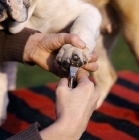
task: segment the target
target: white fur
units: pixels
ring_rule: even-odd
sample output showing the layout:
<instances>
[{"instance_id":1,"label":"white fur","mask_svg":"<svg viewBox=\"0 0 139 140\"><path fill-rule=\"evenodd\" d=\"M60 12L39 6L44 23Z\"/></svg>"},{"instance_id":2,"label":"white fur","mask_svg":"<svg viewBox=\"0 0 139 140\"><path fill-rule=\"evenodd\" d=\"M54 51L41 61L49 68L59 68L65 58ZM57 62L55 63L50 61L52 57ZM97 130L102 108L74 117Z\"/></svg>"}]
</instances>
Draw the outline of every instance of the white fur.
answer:
<instances>
[{"instance_id":1,"label":"white fur","mask_svg":"<svg viewBox=\"0 0 139 140\"><path fill-rule=\"evenodd\" d=\"M55 33L59 32L67 27L71 24L69 32L72 33L76 34L85 42L87 47L84 51L84 52L80 51L74 47L73 46L65 45L59 50L65 52L62 54L60 53L57 55L63 59L66 59L64 55L64 54L68 54L68 57L71 57L72 53L76 53L80 56L82 61L84 61L84 57L86 62L89 58L89 53L92 52L96 44L96 40L99 34L99 29L101 22L101 16L98 10L93 5L85 3L83 0L32 0L31 5L29 9L29 14L28 19L26 22L22 23L13 22L9 22L9 31L12 33L17 33L21 31L24 27L28 27L33 29L38 30L44 33ZM6 77L2 78L1 76L0 80L1 80L0 84L3 88L0 92L1 97L0 100L1 100L0 105L0 121L3 117L6 117L5 112L7 105L8 100L7 97L6 92L8 88L6 80L7 81ZM70 48L67 53L62 50L62 49L67 47L71 47ZM13 85L11 82L12 87L15 83L15 76L12 77L13 81ZM13 70L15 66L12 66L13 68ZM6 74L6 70L5 72L4 76ZM7 69L9 69L8 66Z\"/></svg>"},{"instance_id":2,"label":"white fur","mask_svg":"<svg viewBox=\"0 0 139 140\"><path fill-rule=\"evenodd\" d=\"M5 120L7 116L7 112L6 114L7 110L7 106L9 101L8 99L7 88L8 87L7 74L5 73L0 73L0 125L2 125L2 124Z\"/></svg>"}]
</instances>

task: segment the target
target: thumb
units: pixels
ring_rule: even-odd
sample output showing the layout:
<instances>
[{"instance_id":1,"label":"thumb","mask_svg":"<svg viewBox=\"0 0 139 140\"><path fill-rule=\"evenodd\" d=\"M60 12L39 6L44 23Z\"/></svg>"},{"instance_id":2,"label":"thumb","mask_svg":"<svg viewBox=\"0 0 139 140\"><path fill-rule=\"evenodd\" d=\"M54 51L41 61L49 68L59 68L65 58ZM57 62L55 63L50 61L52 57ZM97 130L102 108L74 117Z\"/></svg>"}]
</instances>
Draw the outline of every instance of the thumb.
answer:
<instances>
[{"instance_id":1,"label":"thumb","mask_svg":"<svg viewBox=\"0 0 139 140\"><path fill-rule=\"evenodd\" d=\"M77 74L77 78L78 86L82 86L82 85L87 83L90 82L89 77L88 79L89 75L89 72L81 68L80 68Z\"/></svg>"},{"instance_id":2,"label":"thumb","mask_svg":"<svg viewBox=\"0 0 139 140\"><path fill-rule=\"evenodd\" d=\"M57 86L57 88L62 86L66 87L64 86L68 87L68 79L66 78L61 78Z\"/></svg>"},{"instance_id":3,"label":"thumb","mask_svg":"<svg viewBox=\"0 0 139 140\"><path fill-rule=\"evenodd\" d=\"M55 35L57 35L57 40L58 42L61 46L65 44L70 44L76 47L83 49L86 47L86 44L80 39L78 35L74 34L60 33Z\"/></svg>"},{"instance_id":4,"label":"thumb","mask_svg":"<svg viewBox=\"0 0 139 140\"><path fill-rule=\"evenodd\" d=\"M56 34L45 34L44 38L43 38L41 43L44 47L45 49L47 45L47 50L51 51L49 52L55 51L61 48L62 45L66 44L70 44L76 47L83 49L87 46L86 45L78 36L74 34L63 33L60 33Z\"/></svg>"}]
</instances>

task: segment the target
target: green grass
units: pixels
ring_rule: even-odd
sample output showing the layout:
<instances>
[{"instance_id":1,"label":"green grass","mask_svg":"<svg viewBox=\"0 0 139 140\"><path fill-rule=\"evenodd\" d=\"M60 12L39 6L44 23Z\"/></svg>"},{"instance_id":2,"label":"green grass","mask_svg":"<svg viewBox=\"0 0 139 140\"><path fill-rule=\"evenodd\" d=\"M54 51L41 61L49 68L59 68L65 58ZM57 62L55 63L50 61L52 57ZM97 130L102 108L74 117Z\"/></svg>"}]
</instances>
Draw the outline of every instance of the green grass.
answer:
<instances>
[{"instance_id":1,"label":"green grass","mask_svg":"<svg viewBox=\"0 0 139 140\"><path fill-rule=\"evenodd\" d=\"M17 88L26 87L34 86L39 85L40 85L51 82L58 81L59 79L58 77L53 74L49 72L45 71L37 66L26 66L22 64L19 64L18 66L17 81Z\"/></svg>"},{"instance_id":2,"label":"green grass","mask_svg":"<svg viewBox=\"0 0 139 140\"><path fill-rule=\"evenodd\" d=\"M135 72L139 72L139 69L136 62L134 57L133 56L133 55L129 49L127 45L121 36L118 41L118 42L114 48L112 52L111 59L112 57L112 61L116 70L118 71L123 70L130 70Z\"/></svg>"},{"instance_id":3,"label":"green grass","mask_svg":"<svg viewBox=\"0 0 139 140\"><path fill-rule=\"evenodd\" d=\"M19 64L18 67L17 82L17 86L18 88L25 87L35 86L44 84L50 82L58 81L59 79L59 78L52 74L43 70L36 66L26 66L22 64ZM139 67L138 69L137 64L134 59L134 58L129 50L128 46L126 44L122 38L120 37L117 44L116 45L112 52L112 61L114 66L117 71L124 70L130 70L135 72L139 72Z\"/></svg>"}]
</instances>

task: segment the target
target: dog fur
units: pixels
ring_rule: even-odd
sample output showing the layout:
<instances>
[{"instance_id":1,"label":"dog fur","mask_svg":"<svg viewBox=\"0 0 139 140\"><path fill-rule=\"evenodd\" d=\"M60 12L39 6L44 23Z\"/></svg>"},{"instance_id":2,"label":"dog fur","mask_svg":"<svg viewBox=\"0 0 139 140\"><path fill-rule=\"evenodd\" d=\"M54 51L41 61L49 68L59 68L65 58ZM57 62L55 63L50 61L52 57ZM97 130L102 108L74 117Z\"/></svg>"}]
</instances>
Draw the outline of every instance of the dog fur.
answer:
<instances>
[{"instance_id":1,"label":"dog fur","mask_svg":"<svg viewBox=\"0 0 139 140\"><path fill-rule=\"evenodd\" d=\"M134 54L138 63L139 61L139 51L138 47L139 43L138 39L139 35L139 24L138 26L139 21L138 17L139 9L138 0L131 1L129 0L121 0L123 1L117 0L61 0L57 1L41 0L32 0L30 4L28 20L26 22L22 23L13 22L9 22L9 31L12 33L16 33L20 31L25 27L29 27L30 28L39 30L44 33L70 32L71 33L78 34L81 38L87 45L86 51L82 52L78 49L70 45L64 45L59 52L57 59L62 61L67 59L67 55L69 59L73 53L77 53L80 57L82 61L87 61L90 52L95 49L99 56L99 60L98 61L99 67L98 71L93 73L96 84L96 88L100 94L100 98L98 103L98 107L100 107L103 101L106 97L111 87L114 83L117 77L114 69L111 63L110 58L110 53L112 48L116 42L118 36L121 31L130 48ZM7 104L3 104L3 109L0 109L0 124L2 122L1 120L5 119L6 115L6 110ZM4 79L5 83L2 87L3 91L1 92L5 93L7 92L3 87L7 87L8 82L6 72L3 72L3 80L1 77L2 83ZM0 99L0 103L2 103L1 100L6 100L8 104L7 96L0 93L1 98ZM15 77L14 75L13 80L15 84ZM66 52L63 51L69 49L71 49ZM14 85L10 88L13 89ZM102 23L100 22L102 17ZM12 71L15 71L14 67ZM100 30L100 35L98 34ZM1 110L4 110L3 113Z\"/></svg>"},{"instance_id":2,"label":"dog fur","mask_svg":"<svg viewBox=\"0 0 139 140\"><path fill-rule=\"evenodd\" d=\"M139 66L139 20L138 16L139 10L138 0L131 1L129 0L121 0L123 1L117 0L109 0L105 5L100 4L98 7L101 13L102 17L101 32L99 37L97 41L97 46L96 44L95 50L98 54L99 55L99 59L98 61L99 67L98 71L94 73L95 83L96 81L96 87L98 91L100 94L100 99L98 102L98 108L102 104L108 93L111 87L115 82L117 78L116 72L115 71L111 63L110 56L111 51L117 40L117 38L120 32L122 34L130 49L135 57L136 61ZM105 3L107 1L104 0Z\"/></svg>"}]
</instances>

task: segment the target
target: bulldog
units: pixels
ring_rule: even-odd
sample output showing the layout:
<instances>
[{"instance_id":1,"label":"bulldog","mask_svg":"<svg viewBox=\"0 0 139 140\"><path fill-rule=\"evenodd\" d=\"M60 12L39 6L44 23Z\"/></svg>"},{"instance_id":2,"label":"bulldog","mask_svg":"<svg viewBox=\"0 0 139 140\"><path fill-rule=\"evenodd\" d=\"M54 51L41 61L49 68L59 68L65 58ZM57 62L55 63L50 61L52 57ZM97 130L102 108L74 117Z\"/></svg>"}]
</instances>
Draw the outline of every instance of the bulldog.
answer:
<instances>
[{"instance_id":1,"label":"bulldog","mask_svg":"<svg viewBox=\"0 0 139 140\"><path fill-rule=\"evenodd\" d=\"M77 54L80 58L83 64L88 61L89 57L89 53L94 50L98 53L99 57L98 63L100 68L95 72L93 74L97 89L100 94L100 98L97 105L97 108L100 107L107 95L111 87L116 80L117 76L115 71L111 63L110 58L110 52L115 43L120 32L122 33L130 48L134 54L135 58L139 63L139 51L138 47L139 43L138 39L139 35L139 20L138 16L139 10L138 0L131 1L129 0L72 0L59 0L55 1L45 0L8 0L8 7L10 12L11 8L11 6L14 2L18 3L20 7L18 12L13 10L10 13L13 19L15 19L19 16L22 18L17 22L10 20L8 25L9 32L13 33L17 33L21 31L25 27L31 28L39 31L43 33L48 33L69 32L78 35L86 44L86 48L83 50L78 49L68 44L64 45L60 50L56 57L57 61L64 62L65 60L68 64L68 60L71 59L73 54ZM15 89L15 72L16 74L15 63L12 67L10 72L7 71L8 67L13 64L12 63L1 64L2 69L4 67L0 80L2 80L3 85L0 92L0 104L0 124L6 117L6 110L8 102L7 93L7 89L6 85L9 81L9 89ZM2 29L5 27L1 24L0 29ZM27 17L23 14L29 13ZM2 13L5 15L4 19L6 18L6 14ZM15 16L14 13L19 13ZM11 78L10 79L11 73L13 73ZM8 75L9 79L13 80L8 80L7 76ZM29 6L28 10L25 9Z\"/></svg>"},{"instance_id":2,"label":"bulldog","mask_svg":"<svg viewBox=\"0 0 139 140\"><path fill-rule=\"evenodd\" d=\"M56 59L61 63L65 62L68 63L71 58L73 54L77 54L79 57L82 63L83 64L89 60L89 55L93 50L96 45L96 41L99 35L100 28L102 17L101 19L101 15L99 11L94 5L82 0L58 0L54 1L46 0L10 0L4 1L4 0L1 2L6 2L7 8L10 15L14 20L19 19L19 21L17 22L12 20L8 20L8 27L6 27L11 33L15 34L19 32L25 27L26 27L37 30L43 33L49 33L68 32L72 34L77 34L86 44L86 48L82 50L82 49L75 48L75 47L69 44L64 44L57 55ZM12 67L12 63L4 63L0 66L5 70L1 74L2 91L0 91L1 96L0 100L1 104L0 109L0 116L1 124L3 119L5 119L6 115L6 109L8 102L7 94L7 90L13 90L15 87L15 73L15 63ZM5 12L1 13L4 15L1 21L7 18L8 17ZM6 89L6 84L11 81L9 85L8 89ZM5 26L1 24L1 29L5 28ZM19 7L14 9L14 8L17 3ZM10 64L10 73L8 72L8 68ZM29 5L29 9L27 10L27 6L25 5ZM8 74L8 76L10 80L8 80L7 76ZM26 14L28 15L26 19Z\"/></svg>"}]
</instances>

